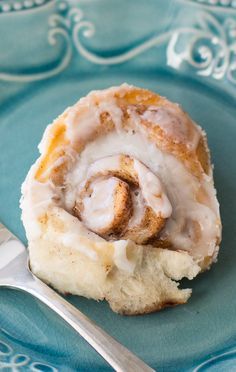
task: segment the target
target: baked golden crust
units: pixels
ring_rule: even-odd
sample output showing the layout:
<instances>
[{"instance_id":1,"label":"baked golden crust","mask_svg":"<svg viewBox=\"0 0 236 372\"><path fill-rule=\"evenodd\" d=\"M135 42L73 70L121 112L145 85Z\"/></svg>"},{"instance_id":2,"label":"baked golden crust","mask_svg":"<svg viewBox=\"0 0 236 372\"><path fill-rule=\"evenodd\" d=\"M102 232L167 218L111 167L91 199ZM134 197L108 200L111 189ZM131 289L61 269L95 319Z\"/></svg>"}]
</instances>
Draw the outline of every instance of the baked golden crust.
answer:
<instances>
[{"instance_id":1,"label":"baked golden crust","mask_svg":"<svg viewBox=\"0 0 236 372\"><path fill-rule=\"evenodd\" d=\"M185 304L187 301L187 297L186 300L176 301L169 301L167 300L161 304L158 300L155 304L155 302L151 305L145 305L140 309L133 311L132 308L128 307L124 307L120 310L119 304L116 308L116 304L111 303L110 306L113 311L118 313L122 315L130 316L143 315L152 313L163 310L164 309L170 307L176 307L174 306ZM109 299L106 300L109 302Z\"/></svg>"},{"instance_id":2,"label":"baked golden crust","mask_svg":"<svg viewBox=\"0 0 236 372\"><path fill-rule=\"evenodd\" d=\"M114 98L118 107L122 110L123 116L121 126L127 132L131 131L135 132L141 129L137 126L131 113L141 115L145 113L151 106L152 110L171 106L175 113L185 118L186 134L183 142L176 141L182 133L182 129L181 125L176 125L173 134L166 133L161 126L145 119L140 119L139 124L147 134L148 138L162 151L171 154L185 164L185 165L194 176L201 178L204 173L208 175L211 169L210 164L210 158L206 136L199 128L193 126L192 122L188 115L182 111L178 105L171 103L164 98L145 89L133 88L124 93L118 91L114 93ZM140 223L128 229L127 225L129 218L132 214L132 207L129 197L125 202L122 196L128 192L121 188L120 201L126 203L120 205L119 214L115 213L115 217L108 227L94 231L103 237L112 239L119 238L130 239L139 244L148 242L155 237L155 241L154 245L167 245L171 248L171 244L163 242L167 239L159 240L158 235L165 223L165 219L157 215L149 208L147 208ZM57 184L63 184L63 176L69 167L67 163L71 160L67 158L64 163L56 167L52 167L51 172L48 173L51 163L55 163L55 159L63 155L62 145L68 142L64 123L70 113L66 112L53 123L51 139L48 144L47 152L42 159L36 178L40 181L46 181L48 176ZM115 170L99 172L88 181L90 183L96 178L103 176L110 176L119 178L129 183L134 188L139 186L137 175L133 168L133 159L125 155L120 155L120 168ZM100 115L100 123L89 135L83 142L79 139L73 146L76 152L80 153L91 141L94 141L106 133L116 130L115 124L109 112L103 111ZM85 101L83 103L79 103L77 112L78 126L82 117L90 109L90 105ZM199 136L198 143L192 148L188 146L194 136L193 132L197 132ZM74 207L75 214L81 218L81 213L82 203L78 202ZM105 98L95 93L93 100L97 106ZM115 209L117 210L118 202Z\"/></svg>"},{"instance_id":3,"label":"baked golden crust","mask_svg":"<svg viewBox=\"0 0 236 372\"><path fill-rule=\"evenodd\" d=\"M187 143L192 137L192 132L197 130L193 125L191 119L182 111L178 105L171 103L164 98L158 95L143 89L134 88L129 90L126 94L116 92L114 95L117 105L123 112L123 118L122 125L123 129L136 131L139 130L130 116L130 109L134 110L138 114L145 111L151 105L157 108L165 107L170 104L179 115L185 115L188 132L186 136L186 142L179 143L175 142L182 130L181 125L175 127L175 132L172 137L167 133L156 123L154 124L148 121L141 119L139 124L147 131L149 138L155 142L158 148L179 158L189 169L193 174L200 177L203 172L209 173L210 165L209 151L205 134L198 128L199 136L199 140L196 148L189 149ZM68 117L68 112L66 112L52 123L50 140L48 141L47 150L41 161L36 177L40 181L44 181L51 175L47 171L57 158L61 157L62 153L58 150L64 145L68 144L68 140L66 136L66 126L65 122ZM103 111L100 115L101 120L99 124L89 135L85 140L78 140L73 146L77 152L81 152L89 142L96 140L101 136L115 129L115 125L110 115L107 111ZM77 118L79 126L81 113L85 114L89 109L89 103L78 104ZM106 99L106 97L100 97L97 95L95 102L99 103L99 100ZM47 177L43 179L43 173L47 173Z\"/></svg>"}]
</instances>

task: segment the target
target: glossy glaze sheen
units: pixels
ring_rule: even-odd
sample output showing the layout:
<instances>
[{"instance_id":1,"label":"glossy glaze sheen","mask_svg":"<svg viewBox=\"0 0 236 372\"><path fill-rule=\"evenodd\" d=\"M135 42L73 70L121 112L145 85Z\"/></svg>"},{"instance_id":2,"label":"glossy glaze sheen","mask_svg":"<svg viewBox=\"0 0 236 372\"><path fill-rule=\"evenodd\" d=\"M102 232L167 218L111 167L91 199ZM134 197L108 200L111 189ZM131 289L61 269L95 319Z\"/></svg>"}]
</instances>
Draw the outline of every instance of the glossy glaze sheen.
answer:
<instances>
[{"instance_id":1,"label":"glossy glaze sheen","mask_svg":"<svg viewBox=\"0 0 236 372\"><path fill-rule=\"evenodd\" d=\"M0 146L1 150L0 169L0 219L25 242L25 237L18 206L21 184L30 166L37 157L37 145L47 124L67 107L91 90L120 84L124 81L154 90L174 101L181 103L186 111L207 131L215 169L215 177L223 223L223 240L218 264L193 282L193 296L187 305L146 316L127 318L114 314L105 303L98 303L81 298L69 297L70 301L153 367L166 371L191 371L195 368L200 371L230 370L236 363L235 282L235 263L236 187L235 145L236 130L235 121L235 98L236 87L231 75L234 71L231 65L235 27L233 20L236 14L233 6L220 4L211 6L210 2L205 5L191 1L160 2L130 1L128 7L125 1L119 2L119 8L115 1L99 0L79 3L84 15L77 13L77 21L72 19L68 4L51 1L28 11L6 12L0 15L0 33L4 29L9 38L1 41L1 48L8 51L0 56L0 96L2 104L0 114ZM19 353L30 357L28 365L22 366L22 370L29 370L29 363L42 363L64 371L75 371L110 370L102 359L82 340L49 310L28 295L9 290L1 290L0 297L0 363L11 363ZM214 51L210 42L200 38L204 33L215 34L219 43L223 35L222 31L229 27L231 31L225 40L224 68L214 69L210 62L218 59L208 59L204 66L196 63L202 60L195 50L196 64L189 63L190 59L174 49L176 33L168 31L183 27L183 23L197 38L199 46L207 42L208 51ZM90 38L80 34L80 41L86 50L93 53L88 55L78 48L74 28L81 20L87 20L95 25L96 31ZM180 40L182 51L190 49L189 32L186 38ZM54 46L47 43L47 33L50 32L59 38ZM48 19L54 14L60 14L61 18L53 16L48 27ZM13 48L9 51L8 43L13 40ZM203 29L203 34L195 30ZM41 366L39 370L47 370Z\"/></svg>"}]
</instances>

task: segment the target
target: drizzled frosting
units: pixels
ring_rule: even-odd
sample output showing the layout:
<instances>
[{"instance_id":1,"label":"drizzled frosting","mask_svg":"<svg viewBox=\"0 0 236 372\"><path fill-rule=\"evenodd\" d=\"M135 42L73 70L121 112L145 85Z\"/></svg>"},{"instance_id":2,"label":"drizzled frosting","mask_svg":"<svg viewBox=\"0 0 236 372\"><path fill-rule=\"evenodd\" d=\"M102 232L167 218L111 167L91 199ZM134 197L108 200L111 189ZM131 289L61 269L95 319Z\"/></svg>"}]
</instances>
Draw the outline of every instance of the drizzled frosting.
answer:
<instances>
[{"instance_id":1,"label":"drizzled frosting","mask_svg":"<svg viewBox=\"0 0 236 372\"><path fill-rule=\"evenodd\" d=\"M95 260L99 258L99 247L103 246L110 250L115 265L124 270L132 270L135 265L128 260L126 249L130 240L120 239L114 242L109 242L89 230L97 224L98 228L111 222L114 215L114 192L117 182L113 177L102 179L91 184L92 192L91 197L85 196L82 221L71 215L79 193L84 186L86 181L98 173L106 172L108 168L115 171L119 168L119 158L120 154L128 156L133 160L133 166L140 186L138 191L130 190L130 195L134 207L132 215L128 222L128 228L137 225L142 219L145 204L149 206L157 213L168 220L160 234L160 239L165 239L172 245L172 249L182 249L188 251L195 259L200 261L206 256L214 254L216 240L220 235L220 225L219 210L211 178L204 173L200 179L192 175L183 163L173 155L161 150L148 137L146 129L140 125L140 119L159 126L167 136L174 138L176 142L184 143L191 152L196 149L201 134L200 130L187 116L183 115L179 108L166 103L158 108L151 105L140 115L135 111L135 107L131 105L127 110L130 118L139 130L134 132L122 126L123 112L115 101L116 87L102 92L93 92L63 114L63 119L66 126L66 137L70 144L64 144L64 152L70 154L69 165L62 185L54 185L50 180L41 182L34 178L41 159L32 167L22 188L23 195L21 205L23 211L22 216L29 240L36 239L42 234L40 220L49 210L54 211L56 207L58 212L67 221L74 221L73 233L62 232L62 240L65 245L75 246L86 255L86 244L81 244L81 238L93 243L88 250L88 256ZM109 114L115 127L113 131L93 138L93 134L101 130L101 115L104 111ZM49 147L52 126L49 126L39 148L44 154ZM76 145L88 142L82 151L78 154L70 147ZM66 158L56 159L54 164L50 164L52 168L61 164L69 158L65 154ZM120 97L132 88L125 84L120 90ZM196 200L200 189L205 196L205 201ZM46 171L50 174L51 168Z\"/></svg>"},{"instance_id":2,"label":"drizzled frosting","mask_svg":"<svg viewBox=\"0 0 236 372\"><path fill-rule=\"evenodd\" d=\"M140 224L132 226L139 229L139 233L136 239L133 231L131 239L138 243L142 243L152 236L157 234L164 222L171 214L172 210L171 205L159 178L149 170L146 166L136 159L123 154L105 157L95 161L87 169L87 176L80 184L76 176L76 181L71 179L65 183L72 185L75 192L74 199L75 211L88 228L104 237L110 236L114 238L131 236L129 220L131 216L133 222L140 220ZM137 193L142 195L139 199L139 208L135 206ZM140 219L136 214L140 215L140 211L143 211L142 215L144 219ZM145 236L141 237L142 229L146 231ZM76 164L74 169L80 169L80 165ZM69 191L71 194L71 186Z\"/></svg>"},{"instance_id":3,"label":"drizzled frosting","mask_svg":"<svg viewBox=\"0 0 236 372\"><path fill-rule=\"evenodd\" d=\"M114 194L116 186L117 186L118 180L113 177L112 178L99 180L94 182L91 186L91 195L87 196L83 199L83 206L82 219L86 226L92 230L95 231L100 229L107 225L111 224L114 217Z\"/></svg>"},{"instance_id":4,"label":"drizzled frosting","mask_svg":"<svg viewBox=\"0 0 236 372\"><path fill-rule=\"evenodd\" d=\"M150 122L155 125L157 125L163 129L165 133L177 143L184 143L190 149L195 149L199 141L200 135L200 129L195 125L188 125L191 120L188 115L181 110L178 105L174 104L171 106L167 105L159 107L154 106L150 106L141 116L141 118Z\"/></svg>"},{"instance_id":5,"label":"drizzled frosting","mask_svg":"<svg viewBox=\"0 0 236 372\"><path fill-rule=\"evenodd\" d=\"M162 152L155 146L149 143L147 139L139 134L132 135L128 133L117 134L113 132L89 144L83 152L78 157L73 169L67 175L67 183L74 186L74 201L76 197L77 183L85 179L87 174L86 170L90 169L90 164L92 164L92 170L95 165L101 163L96 159L109 157L115 160L114 156L117 152L133 156L137 159L142 159L142 163L146 165L153 174L158 174L166 191L170 203L166 207L172 209L172 214L167 223L161 235L173 243L176 249L183 249L191 252L195 255L199 257L206 254L211 254L214 246L214 237L219 235L220 229L218 203L217 203L211 179L206 175L202 181L192 176L181 162L173 156ZM184 226L187 220L191 221L195 220L200 223L201 235L201 239L197 242L193 242L191 234L191 224ZM210 206L196 202L196 197L197 193L200 188L204 189ZM143 201L139 199L136 207L139 212L135 214L137 219L141 220ZM82 170L78 178L78 169ZM147 191L148 187L152 187L152 185L147 185ZM153 206L153 201L149 203ZM209 221L210 225L205 223Z\"/></svg>"},{"instance_id":6,"label":"drizzled frosting","mask_svg":"<svg viewBox=\"0 0 236 372\"><path fill-rule=\"evenodd\" d=\"M137 172L139 181L143 196L150 207L155 211L157 215L161 214L161 217L166 218L170 217L172 212L172 208L168 198L164 192L163 193L163 188L160 181L157 176L156 176L142 164L136 160L134 162L134 168Z\"/></svg>"}]
</instances>

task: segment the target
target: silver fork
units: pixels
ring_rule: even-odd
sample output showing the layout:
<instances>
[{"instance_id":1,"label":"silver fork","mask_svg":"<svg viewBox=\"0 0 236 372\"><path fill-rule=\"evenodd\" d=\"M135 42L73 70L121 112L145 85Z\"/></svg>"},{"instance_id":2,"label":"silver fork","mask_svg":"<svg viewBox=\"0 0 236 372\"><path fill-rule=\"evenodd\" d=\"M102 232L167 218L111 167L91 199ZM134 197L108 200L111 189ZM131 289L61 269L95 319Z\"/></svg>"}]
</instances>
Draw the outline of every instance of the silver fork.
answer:
<instances>
[{"instance_id":1,"label":"silver fork","mask_svg":"<svg viewBox=\"0 0 236 372\"><path fill-rule=\"evenodd\" d=\"M52 289L36 277L30 270L28 262L28 255L25 247L5 226L0 223L0 287L8 287L22 290L27 292L36 297L59 315L91 345L116 371L139 372L150 372L154 370L147 365L140 359L104 331L86 316L64 299Z\"/></svg>"}]
</instances>

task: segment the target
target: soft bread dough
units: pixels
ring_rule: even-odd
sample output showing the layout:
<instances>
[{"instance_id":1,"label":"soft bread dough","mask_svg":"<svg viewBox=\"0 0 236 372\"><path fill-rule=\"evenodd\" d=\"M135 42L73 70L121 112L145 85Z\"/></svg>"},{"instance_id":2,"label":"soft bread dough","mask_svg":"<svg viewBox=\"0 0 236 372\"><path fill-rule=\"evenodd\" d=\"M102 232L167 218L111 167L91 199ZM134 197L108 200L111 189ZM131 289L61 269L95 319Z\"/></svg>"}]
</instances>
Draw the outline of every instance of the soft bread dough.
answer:
<instances>
[{"instance_id":1,"label":"soft bread dough","mask_svg":"<svg viewBox=\"0 0 236 372\"><path fill-rule=\"evenodd\" d=\"M41 156L31 168L23 185L21 202L22 218L28 239L31 268L36 275L63 293L71 293L99 300L106 299L114 311L124 314L140 314L156 311L168 306L185 303L191 294L191 289L179 289L179 281L184 277L191 279L210 266L217 256L221 237L221 225L218 204L214 187L208 146L205 134L179 106L158 95L146 90L124 84L102 91L94 91L69 108L50 125L46 129L39 147Z\"/></svg>"}]
</instances>

